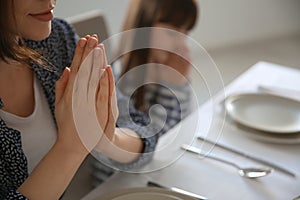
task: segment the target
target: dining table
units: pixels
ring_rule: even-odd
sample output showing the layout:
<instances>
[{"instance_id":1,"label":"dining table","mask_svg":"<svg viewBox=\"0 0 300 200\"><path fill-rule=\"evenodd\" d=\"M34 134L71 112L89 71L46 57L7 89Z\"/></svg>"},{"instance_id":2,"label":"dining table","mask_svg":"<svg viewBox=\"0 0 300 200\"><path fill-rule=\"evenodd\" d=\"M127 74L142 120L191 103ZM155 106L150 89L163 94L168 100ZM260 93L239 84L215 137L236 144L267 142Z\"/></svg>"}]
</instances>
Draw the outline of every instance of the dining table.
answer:
<instances>
[{"instance_id":1,"label":"dining table","mask_svg":"<svg viewBox=\"0 0 300 200\"><path fill-rule=\"evenodd\" d=\"M215 200L227 199L238 200L291 200L300 195L300 134L296 137L272 137L271 133L265 135L262 131L242 126L229 116L224 105L227 97L238 94L253 94L267 92L258 89L262 86L278 89L278 95L300 96L300 70L295 68L280 65L264 61L260 61L252 66L204 103L198 106L191 114L160 138L153 159L146 165L138 169L123 171L118 171L106 181L88 193L82 200L100 200L102 195L126 188L147 187L148 180L167 187L175 187ZM208 158L204 155L213 155L231 162L242 167L260 167L269 168L270 166L220 148L218 144L240 151L286 169L294 175L291 175L275 169L267 176L251 179L240 176L235 168ZM188 152L181 148L184 143L201 149L202 156ZM197 139L198 135L213 142L213 144Z\"/></svg>"}]
</instances>

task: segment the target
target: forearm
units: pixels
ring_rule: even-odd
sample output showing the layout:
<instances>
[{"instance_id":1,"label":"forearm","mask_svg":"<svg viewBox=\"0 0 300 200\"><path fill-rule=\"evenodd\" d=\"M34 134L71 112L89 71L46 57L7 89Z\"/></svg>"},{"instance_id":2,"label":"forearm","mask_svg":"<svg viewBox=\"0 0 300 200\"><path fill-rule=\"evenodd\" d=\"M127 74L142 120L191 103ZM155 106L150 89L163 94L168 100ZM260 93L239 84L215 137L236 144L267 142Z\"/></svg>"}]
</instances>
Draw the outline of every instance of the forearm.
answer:
<instances>
[{"instance_id":1,"label":"forearm","mask_svg":"<svg viewBox=\"0 0 300 200\"><path fill-rule=\"evenodd\" d=\"M143 143L139 135L132 130L131 130L127 128L116 128L115 130L115 134L113 140L110 142L106 141L101 143L96 149L108 157L118 162L123 163L128 163L133 161L142 153L143 147Z\"/></svg>"},{"instance_id":2,"label":"forearm","mask_svg":"<svg viewBox=\"0 0 300 200\"><path fill-rule=\"evenodd\" d=\"M29 199L34 200L36 199L51 200L59 199L65 190L79 167L87 155L87 152L83 151L77 151L74 147L70 148L65 145L61 143L57 142L51 149L31 174L21 186L18 190L21 193Z\"/></svg>"}]
</instances>

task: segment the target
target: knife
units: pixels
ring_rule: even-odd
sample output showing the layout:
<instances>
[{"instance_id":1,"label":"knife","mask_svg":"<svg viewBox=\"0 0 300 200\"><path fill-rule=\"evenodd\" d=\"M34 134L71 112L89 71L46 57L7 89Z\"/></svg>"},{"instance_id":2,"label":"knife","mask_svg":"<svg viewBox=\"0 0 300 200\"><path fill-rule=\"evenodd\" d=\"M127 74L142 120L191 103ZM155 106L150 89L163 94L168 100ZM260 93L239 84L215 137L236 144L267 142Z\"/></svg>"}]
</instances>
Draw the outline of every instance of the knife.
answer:
<instances>
[{"instance_id":1,"label":"knife","mask_svg":"<svg viewBox=\"0 0 300 200\"><path fill-rule=\"evenodd\" d=\"M155 187L167 189L175 192L189 197L197 200L208 200L207 198L191 192L178 188L174 187L169 187L163 186L157 183L150 181L149 182L148 180L147 185L151 187Z\"/></svg>"},{"instance_id":2,"label":"knife","mask_svg":"<svg viewBox=\"0 0 300 200\"><path fill-rule=\"evenodd\" d=\"M224 145L213 142L207 139L201 138L203 137L198 136L197 139L219 147L223 149L231 152L242 156L248 159L252 160L270 167L276 170L286 174L292 177L296 178L296 174L290 171L289 170L277 165L277 164L269 162L270 161L262 160L262 159L245 153L232 148L228 147ZM196 148L197 147L194 147L188 151L198 154L202 151L201 150Z\"/></svg>"}]
</instances>

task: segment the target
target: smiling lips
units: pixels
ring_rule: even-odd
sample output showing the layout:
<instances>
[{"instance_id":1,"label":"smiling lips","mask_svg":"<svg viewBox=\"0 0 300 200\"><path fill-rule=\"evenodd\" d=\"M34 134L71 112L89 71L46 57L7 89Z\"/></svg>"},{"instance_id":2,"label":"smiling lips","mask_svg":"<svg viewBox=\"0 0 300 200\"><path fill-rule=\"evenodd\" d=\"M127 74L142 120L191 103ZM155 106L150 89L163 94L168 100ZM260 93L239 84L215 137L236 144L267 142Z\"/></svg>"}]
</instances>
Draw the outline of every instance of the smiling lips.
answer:
<instances>
[{"instance_id":1,"label":"smiling lips","mask_svg":"<svg viewBox=\"0 0 300 200\"><path fill-rule=\"evenodd\" d=\"M53 19L53 14L52 10L47 11L42 13L32 14L29 15L31 16L38 20L43 22L47 22Z\"/></svg>"}]
</instances>

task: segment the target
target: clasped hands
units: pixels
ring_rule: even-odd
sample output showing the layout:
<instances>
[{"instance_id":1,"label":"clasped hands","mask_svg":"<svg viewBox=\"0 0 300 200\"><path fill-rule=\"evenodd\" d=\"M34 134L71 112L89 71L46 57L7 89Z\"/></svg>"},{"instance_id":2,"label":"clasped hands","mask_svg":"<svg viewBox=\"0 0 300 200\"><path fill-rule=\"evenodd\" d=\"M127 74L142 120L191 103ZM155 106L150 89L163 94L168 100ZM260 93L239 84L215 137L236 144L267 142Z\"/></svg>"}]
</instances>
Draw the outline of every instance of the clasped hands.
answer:
<instances>
[{"instance_id":1,"label":"clasped hands","mask_svg":"<svg viewBox=\"0 0 300 200\"><path fill-rule=\"evenodd\" d=\"M83 37L79 40L75 51L73 60L70 68L65 69L61 78L57 81L56 88L55 112L58 128L58 140L73 148L84 151L89 152L96 147L100 151L104 149L108 144L113 143L118 112L116 97L114 80L111 67L108 66L104 47L102 44L98 45L98 39L96 35Z\"/></svg>"}]
</instances>

